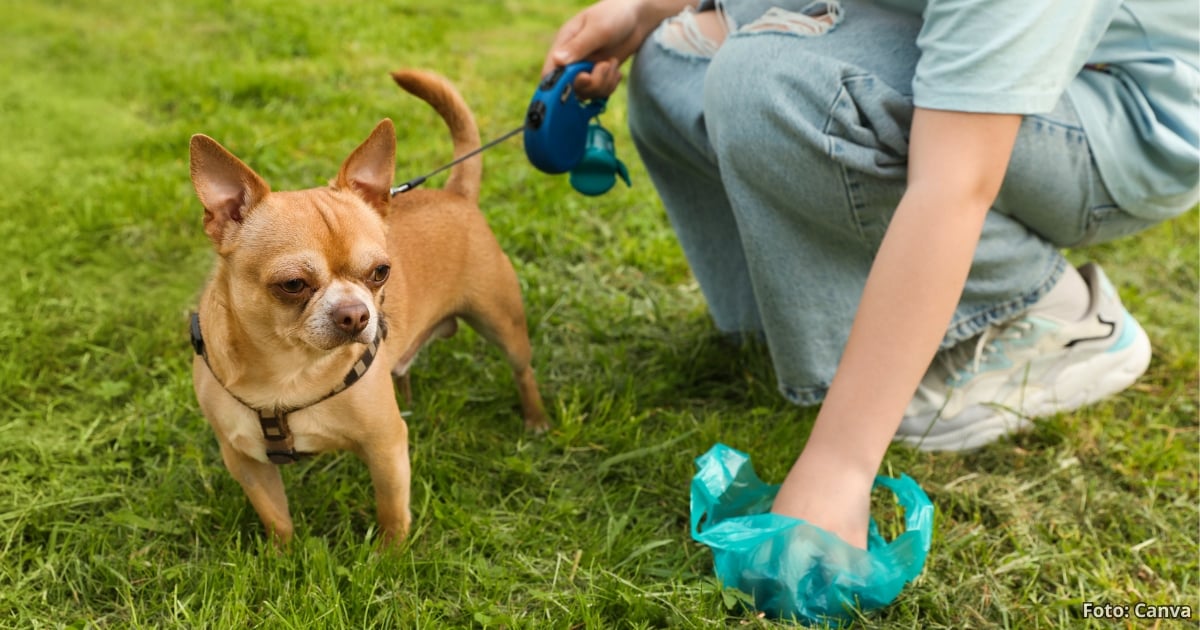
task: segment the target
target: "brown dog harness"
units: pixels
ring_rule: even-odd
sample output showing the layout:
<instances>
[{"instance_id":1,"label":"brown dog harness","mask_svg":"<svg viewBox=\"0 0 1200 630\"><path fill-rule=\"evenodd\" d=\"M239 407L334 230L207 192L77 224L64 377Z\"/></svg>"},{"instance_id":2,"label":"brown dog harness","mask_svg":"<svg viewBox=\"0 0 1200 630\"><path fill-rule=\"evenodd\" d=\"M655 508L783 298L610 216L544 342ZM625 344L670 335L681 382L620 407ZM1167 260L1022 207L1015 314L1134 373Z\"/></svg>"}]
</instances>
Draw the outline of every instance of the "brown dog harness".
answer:
<instances>
[{"instance_id":1,"label":"brown dog harness","mask_svg":"<svg viewBox=\"0 0 1200 630\"><path fill-rule=\"evenodd\" d=\"M199 314L193 312L190 319L191 342L196 354L202 357L210 372L217 381L235 400L253 411L258 415L264 438L267 442L266 455L271 462L278 465L294 463L301 458L313 454L297 452L294 447L294 438L288 426L288 415L295 412L318 404L342 392L358 381L365 374L372 364L382 342L386 338L387 330L386 322L380 317L376 336L340 384L327 394L313 401L303 405L265 409L254 407L229 390L220 380L212 369L201 332Z\"/></svg>"}]
</instances>

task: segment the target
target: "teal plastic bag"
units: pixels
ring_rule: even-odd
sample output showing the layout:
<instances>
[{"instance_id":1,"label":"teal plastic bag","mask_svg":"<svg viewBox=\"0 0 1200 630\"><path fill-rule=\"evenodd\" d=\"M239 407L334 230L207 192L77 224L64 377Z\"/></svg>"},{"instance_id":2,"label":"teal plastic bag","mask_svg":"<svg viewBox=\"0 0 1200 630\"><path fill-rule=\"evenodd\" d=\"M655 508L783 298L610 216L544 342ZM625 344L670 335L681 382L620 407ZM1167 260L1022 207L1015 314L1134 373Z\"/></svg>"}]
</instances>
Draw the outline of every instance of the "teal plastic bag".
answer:
<instances>
[{"instance_id":1,"label":"teal plastic bag","mask_svg":"<svg viewBox=\"0 0 1200 630\"><path fill-rule=\"evenodd\" d=\"M874 519L870 519L867 550L858 549L830 533L804 521L768 512L780 485L767 485L758 478L747 454L718 443L696 461L698 471L691 484L691 526L693 539L713 549L716 575L722 583L752 595L756 609L776 618L794 618L809 624L825 623L836 626L853 621L852 610L871 611L891 604L905 585L921 573L931 545L934 509L926 493L905 474L898 479L877 476L874 484L891 490L905 511L906 530L889 543L881 537Z\"/></svg>"}]
</instances>

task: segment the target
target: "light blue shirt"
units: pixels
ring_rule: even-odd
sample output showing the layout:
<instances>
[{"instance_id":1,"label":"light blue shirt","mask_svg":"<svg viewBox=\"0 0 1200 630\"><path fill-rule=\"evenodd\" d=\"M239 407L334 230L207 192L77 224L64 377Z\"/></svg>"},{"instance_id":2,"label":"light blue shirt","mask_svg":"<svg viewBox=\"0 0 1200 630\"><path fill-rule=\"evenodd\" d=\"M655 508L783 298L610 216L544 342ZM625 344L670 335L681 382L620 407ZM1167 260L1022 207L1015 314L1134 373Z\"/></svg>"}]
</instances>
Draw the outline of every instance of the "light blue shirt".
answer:
<instances>
[{"instance_id":1,"label":"light blue shirt","mask_svg":"<svg viewBox=\"0 0 1200 630\"><path fill-rule=\"evenodd\" d=\"M1034 114L1051 111L1065 93L1070 97L1085 130L1100 174L1114 199L1126 212L1149 219L1167 218L1181 213L1200 201L1200 4L1194 0L1089 0L1030 2L1014 0L879 0L884 3L922 14L924 22L917 41L921 53L913 83L914 105L924 108L972 112Z\"/></svg>"}]
</instances>

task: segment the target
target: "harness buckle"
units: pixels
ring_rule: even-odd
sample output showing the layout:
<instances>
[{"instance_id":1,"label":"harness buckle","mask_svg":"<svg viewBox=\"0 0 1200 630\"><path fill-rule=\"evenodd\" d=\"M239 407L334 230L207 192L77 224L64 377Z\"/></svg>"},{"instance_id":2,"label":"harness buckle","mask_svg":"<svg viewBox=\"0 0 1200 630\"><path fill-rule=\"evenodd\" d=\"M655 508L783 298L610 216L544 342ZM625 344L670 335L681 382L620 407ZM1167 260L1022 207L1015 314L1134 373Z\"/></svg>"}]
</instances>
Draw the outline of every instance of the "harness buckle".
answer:
<instances>
[{"instance_id":1,"label":"harness buckle","mask_svg":"<svg viewBox=\"0 0 1200 630\"><path fill-rule=\"evenodd\" d=\"M266 451L267 457L270 462L277 465L283 465L295 463L299 460L299 456L294 450L290 449L285 451L269 450Z\"/></svg>"}]
</instances>

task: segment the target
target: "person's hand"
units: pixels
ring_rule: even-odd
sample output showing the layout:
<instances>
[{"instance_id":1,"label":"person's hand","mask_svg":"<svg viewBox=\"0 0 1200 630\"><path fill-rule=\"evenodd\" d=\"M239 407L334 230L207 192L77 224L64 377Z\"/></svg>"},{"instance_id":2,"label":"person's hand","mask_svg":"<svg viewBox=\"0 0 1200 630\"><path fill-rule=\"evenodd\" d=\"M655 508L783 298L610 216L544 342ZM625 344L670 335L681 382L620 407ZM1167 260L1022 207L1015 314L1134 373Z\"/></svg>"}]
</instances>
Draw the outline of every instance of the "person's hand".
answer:
<instances>
[{"instance_id":1,"label":"person's hand","mask_svg":"<svg viewBox=\"0 0 1200 630\"><path fill-rule=\"evenodd\" d=\"M685 0L602 0L572 17L560 28L546 57L541 71L543 77L556 67L582 60L592 60L596 66L589 72L579 73L573 87L582 99L608 97L615 91L622 77L620 67L641 45L644 40L659 22L691 3Z\"/></svg>"},{"instance_id":2,"label":"person's hand","mask_svg":"<svg viewBox=\"0 0 1200 630\"><path fill-rule=\"evenodd\" d=\"M875 475L871 472L860 472L836 458L828 458L808 447L795 463L782 485L770 510L774 513L803 520L839 537L846 542L862 549L866 548L871 492Z\"/></svg>"}]
</instances>

